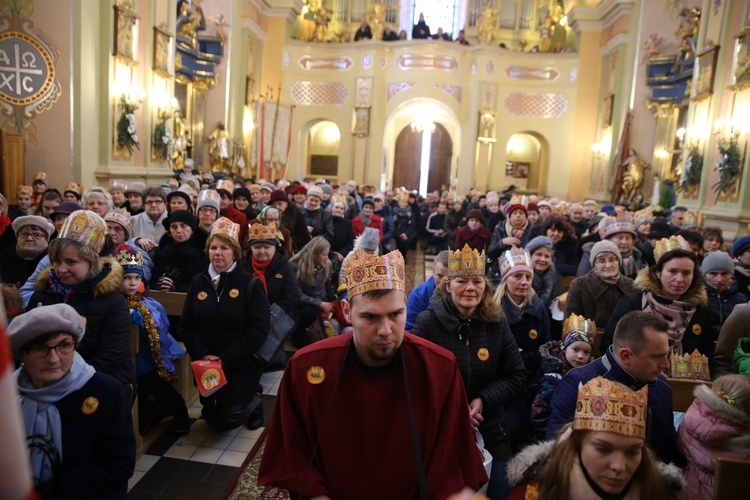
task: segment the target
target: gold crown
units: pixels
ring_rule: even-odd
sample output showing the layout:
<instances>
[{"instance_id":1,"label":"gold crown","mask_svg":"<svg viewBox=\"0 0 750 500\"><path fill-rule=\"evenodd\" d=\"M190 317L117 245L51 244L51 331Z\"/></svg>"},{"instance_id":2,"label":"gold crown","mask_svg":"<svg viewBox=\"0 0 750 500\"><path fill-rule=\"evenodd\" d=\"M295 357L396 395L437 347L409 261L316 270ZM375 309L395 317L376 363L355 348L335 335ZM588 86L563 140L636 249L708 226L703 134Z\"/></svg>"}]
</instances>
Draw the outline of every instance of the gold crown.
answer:
<instances>
[{"instance_id":1,"label":"gold crown","mask_svg":"<svg viewBox=\"0 0 750 500\"><path fill-rule=\"evenodd\" d=\"M59 238L66 238L74 240L89 246L97 250L103 245L107 228L104 220L94 212L86 210L79 210L72 213L64 222L59 234Z\"/></svg>"},{"instance_id":2,"label":"gold crown","mask_svg":"<svg viewBox=\"0 0 750 500\"><path fill-rule=\"evenodd\" d=\"M654 218L653 212L647 209L643 209L634 213L634 227L636 228L642 224L648 222L652 222Z\"/></svg>"},{"instance_id":3,"label":"gold crown","mask_svg":"<svg viewBox=\"0 0 750 500\"><path fill-rule=\"evenodd\" d=\"M634 228L633 219L633 212L625 212L615 217L606 217L599 225L604 228L602 237L605 239L612 235L625 232L629 233L635 237L637 235Z\"/></svg>"},{"instance_id":4,"label":"gold crown","mask_svg":"<svg viewBox=\"0 0 750 500\"><path fill-rule=\"evenodd\" d=\"M621 384L597 376L584 385L579 385L573 428L577 430L582 430L608 432L630 437L645 439L646 411L648 396L648 385L636 392Z\"/></svg>"},{"instance_id":5,"label":"gold crown","mask_svg":"<svg viewBox=\"0 0 750 500\"><path fill-rule=\"evenodd\" d=\"M463 277L478 276L483 277L485 274L485 254L484 249L481 253L465 244L463 249L448 253L448 277Z\"/></svg>"},{"instance_id":6,"label":"gold crown","mask_svg":"<svg viewBox=\"0 0 750 500\"><path fill-rule=\"evenodd\" d=\"M134 253L127 250L123 249L118 254L116 258L117 262L125 269L125 273L127 273L127 266L143 266L143 259L141 254L137 252Z\"/></svg>"},{"instance_id":7,"label":"gold crown","mask_svg":"<svg viewBox=\"0 0 750 500\"><path fill-rule=\"evenodd\" d=\"M229 219L225 217L221 217L213 223L209 238L218 235L223 235L230 238L239 243L240 225L233 222Z\"/></svg>"},{"instance_id":8,"label":"gold crown","mask_svg":"<svg viewBox=\"0 0 750 500\"><path fill-rule=\"evenodd\" d=\"M509 207L513 205L521 205L525 208L528 207L528 197L525 195L513 195L510 200L508 204Z\"/></svg>"},{"instance_id":9,"label":"gold crown","mask_svg":"<svg viewBox=\"0 0 750 500\"><path fill-rule=\"evenodd\" d=\"M264 225L259 223L256 223L248 225L248 238L250 242L261 240L276 240L276 226L273 224Z\"/></svg>"},{"instance_id":10,"label":"gold crown","mask_svg":"<svg viewBox=\"0 0 750 500\"><path fill-rule=\"evenodd\" d=\"M72 182L65 184L64 192L72 192L77 194L81 196L83 191L83 187L77 183L73 182Z\"/></svg>"},{"instance_id":11,"label":"gold crown","mask_svg":"<svg viewBox=\"0 0 750 500\"><path fill-rule=\"evenodd\" d=\"M375 256L363 251L356 251L348 257L342 270L346 279L349 300L356 295L375 290L396 290L405 291L405 279L404 258L397 249L383 256Z\"/></svg>"},{"instance_id":12,"label":"gold crown","mask_svg":"<svg viewBox=\"0 0 750 500\"><path fill-rule=\"evenodd\" d=\"M127 187L127 183L125 180L121 179L115 179L110 182L110 191L114 190L118 190L123 191L128 188Z\"/></svg>"},{"instance_id":13,"label":"gold crown","mask_svg":"<svg viewBox=\"0 0 750 500\"><path fill-rule=\"evenodd\" d=\"M585 333L592 337L596 336L597 330L596 325L594 321L572 313L564 322L563 326L562 335L564 339L568 333L576 331Z\"/></svg>"},{"instance_id":14,"label":"gold crown","mask_svg":"<svg viewBox=\"0 0 750 500\"><path fill-rule=\"evenodd\" d=\"M17 188L17 196L22 195L27 195L32 196L33 194L33 189L31 186L23 185L19 185Z\"/></svg>"},{"instance_id":15,"label":"gold crown","mask_svg":"<svg viewBox=\"0 0 750 500\"><path fill-rule=\"evenodd\" d=\"M40 171L40 172L35 173L33 177L33 181L37 181L38 180L47 182L47 176L46 172L44 172Z\"/></svg>"},{"instance_id":16,"label":"gold crown","mask_svg":"<svg viewBox=\"0 0 750 500\"><path fill-rule=\"evenodd\" d=\"M533 273L533 269L529 255L524 249L514 246L502 254L500 260L500 266L501 274L504 278L511 269L518 266L523 266L528 267L529 272Z\"/></svg>"},{"instance_id":17,"label":"gold crown","mask_svg":"<svg viewBox=\"0 0 750 500\"><path fill-rule=\"evenodd\" d=\"M664 254L671 251L680 249L682 250L691 251L690 245L688 243L682 236L679 235L661 239L657 242L654 249L654 254L655 262L658 264Z\"/></svg>"},{"instance_id":18,"label":"gold crown","mask_svg":"<svg viewBox=\"0 0 750 500\"><path fill-rule=\"evenodd\" d=\"M702 355L696 348L692 354L688 354L678 355L673 352L671 356L671 377L677 379L683 379L711 381L707 355Z\"/></svg>"},{"instance_id":19,"label":"gold crown","mask_svg":"<svg viewBox=\"0 0 750 500\"><path fill-rule=\"evenodd\" d=\"M229 194L231 196L235 188L234 183L229 179L222 179L217 182L216 187L216 191L222 190L227 191Z\"/></svg>"}]
</instances>

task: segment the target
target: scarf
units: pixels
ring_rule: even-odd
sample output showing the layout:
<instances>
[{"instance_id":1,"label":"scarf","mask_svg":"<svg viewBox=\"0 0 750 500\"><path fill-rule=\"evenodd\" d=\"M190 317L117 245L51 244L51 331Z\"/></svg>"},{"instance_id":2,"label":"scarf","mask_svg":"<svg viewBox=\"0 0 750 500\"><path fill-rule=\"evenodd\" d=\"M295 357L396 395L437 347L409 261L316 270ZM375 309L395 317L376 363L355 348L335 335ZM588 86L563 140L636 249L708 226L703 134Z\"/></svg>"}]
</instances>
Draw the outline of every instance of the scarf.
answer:
<instances>
[{"instance_id":1,"label":"scarf","mask_svg":"<svg viewBox=\"0 0 750 500\"><path fill-rule=\"evenodd\" d=\"M142 301L143 296L139 293L134 294L126 297L129 307L137 310L141 313L144 323L149 342L152 357L157 367L157 374L163 380L169 383L175 382L176 378L165 368L159 333L155 324L152 313Z\"/></svg>"},{"instance_id":2,"label":"scarf","mask_svg":"<svg viewBox=\"0 0 750 500\"><path fill-rule=\"evenodd\" d=\"M48 386L40 388L35 387L23 366L14 372L13 378L20 395L18 400L20 404L26 433L30 437L36 435L45 436L51 440L59 455L62 462L62 435L60 414L55 404L70 394L79 390L95 375L95 369L84 361L82 357L76 352L70 370L58 381ZM52 465L43 450L37 447L31 447L29 451L35 480L37 485L53 479L53 472Z\"/></svg>"},{"instance_id":3,"label":"scarf","mask_svg":"<svg viewBox=\"0 0 750 500\"><path fill-rule=\"evenodd\" d=\"M267 269L271 263L273 259L269 259L268 261L264 262L259 262L252 258L251 259L251 264L253 271L253 275L257 277L261 282L267 295L268 289L265 273Z\"/></svg>"},{"instance_id":4,"label":"scarf","mask_svg":"<svg viewBox=\"0 0 750 500\"><path fill-rule=\"evenodd\" d=\"M407 218L411 219L412 217L412 212L410 207L404 208L398 207L398 206L393 209L394 216L397 218Z\"/></svg>"},{"instance_id":5,"label":"scarf","mask_svg":"<svg viewBox=\"0 0 750 500\"><path fill-rule=\"evenodd\" d=\"M670 299L647 291L643 293L642 306L642 311L657 315L668 322L668 329L669 343L673 352L677 354L682 354L681 349L681 342L687 328L691 321L696 310L696 306L687 302Z\"/></svg>"},{"instance_id":6,"label":"scarf","mask_svg":"<svg viewBox=\"0 0 750 500\"><path fill-rule=\"evenodd\" d=\"M366 227L369 227L372 221L372 215L366 215L363 213L359 213L362 224Z\"/></svg>"},{"instance_id":7,"label":"scarf","mask_svg":"<svg viewBox=\"0 0 750 500\"><path fill-rule=\"evenodd\" d=\"M639 270L637 266L637 262L633 255L633 251L632 246L629 251L625 253L621 253L622 260L621 273L628 277L632 277L636 276Z\"/></svg>"},{"instance_id":8,"label":"scarf","mask_svg":"<svg viewBox=\"0 0 750 500\"><path fill-rule=\"evenodd\" d=\"M605 278L599 274L598 273L594 267L594 273L600 280L609 285L615 285L621 277L621 273L619 272L618 271L617 275L612 278Z\"/></svg>"},{"instance_id":9,"label":"scarf","mask_svg":"<svg viewBox=\"0 0 750 500\"><path fill-rule=\"evenodd\" d=\"M524 223L523 227L519 229L514 229L511 225L509 218L506 222L506 233L510 236L515 237L521 240L528 226L528 220Z\"/></svg>"},{"instance_id":10,"label":"scarf","mask_svg":"<svg viewBox=\"0 0 750 500\"><path fill-rule=\"evenodd\" d=\"M12 222L6 213L2 215L0 215L0 236L4 233L7 228L11 226Z\"/></svg>"},{"instance_id":11,"label":"scarf","mask_svg":"<svg viewBox=\"0 0 750 500\"><path fill-rule=\"evenodd\" d=\"M87 288L91 283L98 279L101 275L108 270L103 268L99 275L85 280L74 285L65 285L57 275L53 267L50 273L48 282L50 291L55 294L63 297L64 302L71 294Z\"/></svg>"},{"instance_id":12,"label":"scarf","mask_svg":"<svg viewBox=\"0 0 750 500\"><path fill-rule=\"evenodd\" d=\"M214 267L213 264L209 264L208 271L212 286L213 286L216 291L222 274L227 274L233 271L237 265L237 261L234 261L233 263L227 271L223 273L218 272Z\"/></svg>"}]
</instances>

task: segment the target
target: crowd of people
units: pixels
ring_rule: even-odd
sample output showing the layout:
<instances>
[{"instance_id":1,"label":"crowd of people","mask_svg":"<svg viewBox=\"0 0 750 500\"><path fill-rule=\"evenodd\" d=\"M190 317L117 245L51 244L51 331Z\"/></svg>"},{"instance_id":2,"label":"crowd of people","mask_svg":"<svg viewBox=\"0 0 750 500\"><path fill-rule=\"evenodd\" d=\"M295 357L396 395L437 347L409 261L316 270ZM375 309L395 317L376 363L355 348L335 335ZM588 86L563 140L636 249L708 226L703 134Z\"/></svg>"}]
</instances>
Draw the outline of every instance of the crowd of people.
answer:
<instances>
[{"instance_id":1,"label":"crowd of people","mask_svg":"<svg viewBox=\"0 0 750 500\"><path fill-rule=\"evenodd\" d=\"M449 33L445 33L442 27L438 27L436 31L432 33L424 18L424 14L420 12L418 22L412 27L411 39L427 39L454 42L463 45L470 45L469 41L465 39L465 31L461 29L455 39ZM406 30L401 30L398 34L389 23L383 27L382 41L389 41L408 40L408 35ZM373 32L366 18L362 18L360 25L354 35L354 41L367 40L373 39Z\"/></svg>"},{"instance_id":2,"label":"crowd of people","mask_svg":"<svg viewBox=\"0 0 750 500\"><path fill-rule=\"evenodd\" d=\"M243 425L256 430L265 422L258 396L262 372L286 367L265 447L280 455L263 459L258 480L307 496L357 497L397 491L443 497L464 487L483 488L491 498L584 497L592 492L602 498L661 497L677 492L687 476L689 498L706 498L713 489L713 466L707 455L750 459L750 343L747 327L750 316L750 235L725 243L721 228L697 226L696 216L683 207L640 207L519 195L513 186L502 192L471 190L462 197L444 188L423 198L412 192L315 180L271 182L198 174L189 168L160 186L114 179L108 189L68 183L61 193L39 172L30 186L18 186L12 207L0 194L0 274L18 387L36 483L41 491L108 491L108 497L124 497L135 454L130 405L139 399L139 432L145 433L165 417L172 416L171 433L186 434L191 427L184 401L173 386L176 360L182 357L220 362L228 382L220 391L201 397L202 417L217 433ZM715 382L700 389L679 430L675 428L668 377L682 377L671 361L684 354L704 356L703 372ZM418 248L434 256L433 275L408 293L405 262ZM169 317L150 291L184 292L185 304L181 317ZM396 457L387 468L398 481L372 489L360 471L383 465L382 457ZM287 340L301 350L287 364L257 355L271 341L278 350ZM136 326L140 344L135 365L130 356L130 331ZM478 455L474 434L480 435L491 462ZM293 325L278 336L279 317ZM395 438L405 449L392 450Z\"/></svg>"}]
</instances>

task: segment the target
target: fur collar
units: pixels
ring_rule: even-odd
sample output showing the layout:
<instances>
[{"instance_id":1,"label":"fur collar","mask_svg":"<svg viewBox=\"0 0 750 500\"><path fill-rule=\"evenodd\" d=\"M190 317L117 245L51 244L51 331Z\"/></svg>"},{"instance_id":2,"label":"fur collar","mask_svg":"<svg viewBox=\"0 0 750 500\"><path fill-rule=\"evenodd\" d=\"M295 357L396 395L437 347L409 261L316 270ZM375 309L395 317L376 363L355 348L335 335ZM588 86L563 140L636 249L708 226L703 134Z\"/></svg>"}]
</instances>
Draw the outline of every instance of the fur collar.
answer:
<instances>
[{"instance_id":1,"label":"fur collar","mask_svg":"<svg viewBox=\"0 0 750 500\"><path fill-rule=\"evenodd\" d=\"M638 274L634 283L634 288L639 291L650 292L657 295L664 296L664 293L660 283L653 280L649 272L649 268L643 268ZM684 297L680 301L688 303L695 306L705 307L708 303L708 299L705 286L701 285L694 288ZM697 277L693 279L699 279Z\"/></svg>"},{"instance_id":2,"label":"fur collar","mask_svg":"<svg viewBox=\"0 0 750 500\"><path fill-rule=\"evenodd\" d=\"M564 355L562 351L562 343L559 341L551 341L540 346L538 350L542 360L542 364L544 373L548 373L552 372L562 374L570 369L565 360L560 357Z\"/></svg>"},{"instance_id":3,"label":"fur collar","mask_svg":"<svg viewBox=\"0 0 750 500\"><path fill-rule=\"evenodd\" d=\"M742 426L750 426L750 417L745 413L734 406L727 403L725 399L720 396L706 385L699 385L694 390L694 396L718 414Z\"/></svg>"},{"instance_id":4,"label":"fur collar","mask_svg":"<svg viewBox=\"0 0 750 500\"><path fill-rule=\"evenodd\" d=\"M123 272L121 267L113 257L102 257L102 271L99 276L99 279L94 281L90 289L92 296L97 297L109 294L117 291L122 283ZM53 266L49 266L39 273L36 279L35 286L35 291L43 291L47 289L49 277Z\"/></svg>"}]
</instances>

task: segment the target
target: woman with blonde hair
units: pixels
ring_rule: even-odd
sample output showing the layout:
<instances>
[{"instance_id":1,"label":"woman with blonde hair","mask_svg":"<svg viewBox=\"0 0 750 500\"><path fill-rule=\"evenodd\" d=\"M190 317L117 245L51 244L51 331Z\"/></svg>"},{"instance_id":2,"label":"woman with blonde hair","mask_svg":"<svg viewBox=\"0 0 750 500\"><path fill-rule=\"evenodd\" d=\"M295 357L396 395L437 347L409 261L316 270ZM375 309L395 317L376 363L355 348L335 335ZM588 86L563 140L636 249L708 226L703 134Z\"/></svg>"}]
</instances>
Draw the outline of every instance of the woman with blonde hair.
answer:
<instances>
[{"instance_id":1,"label":"woman with blonde hair","mask_svg":"<svg viewBox=\"0 0 750 500\"><path fill-rule=\"evenodd\" d=\"M491 498L505 498L508 489L505 479L506 465L511 453L510 439L505 420L505 406L523 393L524 375L523 363L505 317L492 294L492 288L485 275L485 255L466 245L463 249L449 253L447 275L440 282L431 297L429 307L418 315L411 332L447 349L455 355L468 398L470 418L473 426L482 434L486 449L494 456L488 494Z\"/></svg>"},{"instance_id":2,"label":"woman with blonde hair","mask_svg":"<svg viewBox=\"0 0 750 500\"><path fill-rule=\"evenodd\" d=\"M687 479L688 483L688 499L713 498L715 470L713 460L718 457L745 460L750 459L750 378L744 375L726 375L716 379L711 388L705 385L699 385L694 389L695 400L685 414L685 419L679 430L679 435L688 463Z\"/></svg>"}]
</instances>

